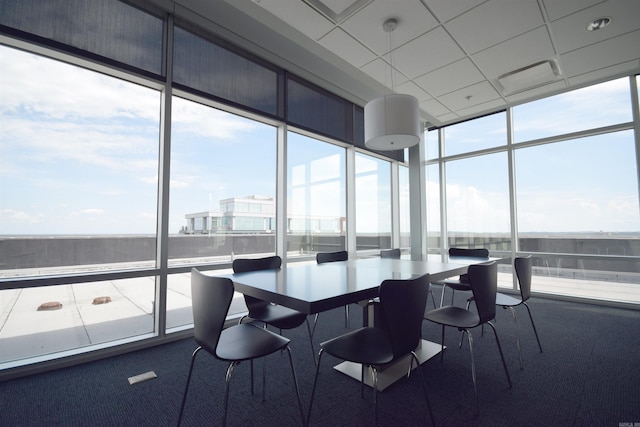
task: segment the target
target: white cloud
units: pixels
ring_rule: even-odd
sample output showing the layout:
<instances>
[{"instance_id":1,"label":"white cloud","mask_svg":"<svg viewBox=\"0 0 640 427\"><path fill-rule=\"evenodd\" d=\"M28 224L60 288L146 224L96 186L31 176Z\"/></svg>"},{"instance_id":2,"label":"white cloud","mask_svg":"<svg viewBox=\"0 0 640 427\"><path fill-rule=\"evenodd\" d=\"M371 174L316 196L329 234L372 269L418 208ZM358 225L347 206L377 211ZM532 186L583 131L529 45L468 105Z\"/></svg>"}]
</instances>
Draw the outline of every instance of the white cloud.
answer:
<instances>
[{"instance_id":1,"label":"white cloud","mask_svg":"<svg viewBox=\"0 0 640 427\"><path fill-rule=\"evenodd\" d=\"M104 214L104 210L100 209L92 208L86 208L88 209L83 209L79 211L80 214L89 215L100 215Z\"/></svg>"}]
</instances>

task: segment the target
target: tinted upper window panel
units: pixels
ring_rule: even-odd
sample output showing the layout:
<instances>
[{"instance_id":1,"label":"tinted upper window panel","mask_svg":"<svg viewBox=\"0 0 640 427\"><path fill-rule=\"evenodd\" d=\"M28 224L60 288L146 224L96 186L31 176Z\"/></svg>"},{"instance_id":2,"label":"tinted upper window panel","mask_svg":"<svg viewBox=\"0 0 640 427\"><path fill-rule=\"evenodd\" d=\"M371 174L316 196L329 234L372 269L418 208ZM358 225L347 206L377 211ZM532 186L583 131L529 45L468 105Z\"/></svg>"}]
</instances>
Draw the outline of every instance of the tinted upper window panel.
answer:
<instances>
[{"instance_id":1,"label":"tinted upper window panel","mask_svg":"<svg viewBox=\"0 0 640 427\"><path fill-rule=\"evenodd\" d=\"M0 12L0 23L7 26L124 63L149 72L160 75L162 70L163 19L119 1L91 0L4 0Z\"/></svg>"},{"instance_id":2,"label":"tinted upper window panel","mask_svg":"<svg viewBox=\"0 0 640 427\"><path fill-rule=\"evenodd\" d=\"M346 142L353 142L353 106L344 100L314 87L299 82L290 78L287 82L287 120L292 123L311 130L316 131Z\"/></svg>"},{"instance_id":3,"label":"tinted upper window panel","mask_svg":"<svg viewBox=\"0 0 640 427\"><path fill-rule=\"evenodd\" d=\"M244 106L273 115L277 114L278 99L277 95L278 81L278 72L222 46L176 26L174 36L174 69L173 78L175 82L232 102Z\"/></svg>"}]
</instances>

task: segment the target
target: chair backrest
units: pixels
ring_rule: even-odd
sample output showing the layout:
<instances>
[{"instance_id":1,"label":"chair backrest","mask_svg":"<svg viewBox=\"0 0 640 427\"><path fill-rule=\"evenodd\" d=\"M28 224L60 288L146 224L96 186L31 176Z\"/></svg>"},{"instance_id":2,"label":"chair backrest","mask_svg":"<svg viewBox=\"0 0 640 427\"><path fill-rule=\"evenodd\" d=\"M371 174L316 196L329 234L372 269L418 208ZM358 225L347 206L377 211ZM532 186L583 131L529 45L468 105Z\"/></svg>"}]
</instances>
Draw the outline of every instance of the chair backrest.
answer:
<instances>
[{"instance_id":1,"label":"chair backrest","mask_svg":"<svg viewBox=\"0 0 640 427\"><path fill-rule=\"evenodd\" d=\"M398 247L393 249L385 250L381 250L380 253L380 258L390 258L399 259L401 256L401 251Z\"/></svg>"},{"instance_id":2,"label":"chair backrest","mask_svg":"<svg viewBox=\"0 0 640 427\"><path fill-rule=\"evenodd\" d=\"M348 260L348 251L338 251L336 252L321 252L317 253L316 258L317 263L320 264L324 263L340 261L344 261Z\"/></svg>"},{"instance_id":3,"label":"chair backrest","mask_svg":"<svg viewBox=\"0 0 640 427\"><path fill-rule=\"evenodd\" d=\"M235 273L239 273L263 270L279 269L282 264L282 260L280 256L271 256L267 257L250 259L235 259L232 263L232 268ZM270 303L270 302L246 295L244 295L245 304L249 312L249 316L255 315L266 308Z\"/></svg>"},{"instance_id":4,"label":"chair backrest","mask_svg":"<svg viewBox=\"0 0 640 427\"><path fill-rule=\"evenodd\" d=\"M497 288L497 265L494 260L486 263L470 265L467 274L472 290L478 314L480 318L480 323L485 323L495 318L495 308Z\"/></svg>"},{"instance_id":5,"label":"chair backrest","mask_svg":"<svg viewBox=\"0 0 640 427\"><path fill-rule=\"evenodd\" d=\"M252 259L235 259L232 264L232 268L234 273L238 273L262 270L276 269L280 268L282 264L282 260L280 256L270 256L268 257Z\"/></svg>"},{"instance_id":6,"label":"chair backrest","mask_svg":"<svg viewBox=\"0 0 640 427\"><path fill-rule=\"evenodd\" d=\"M408 354L418 346L421 338L422 326L429 288L429 273L414 279L404 280L389 279L381 282L379 293L384 328L388 330L392 343L394 355L394 360Z\"/></svg>"},{"instance_id":7,"label":"chair backrest","mask_svg":"<svg viewBox=\"0 0 640 427\"><path fill-rule=\"evenodd\" d=\"M530 255L525 257L519 257L515 258L514 263L520 289L522 301L526 301L530 298L531 294L532 266L532 259Z\"/></svg>"},{"instance_id":8,"label":"chair backrest","mask_svg":"<svg viewBox=\"0 0 640 427\"><path fill-rule=\"evenodd\" d=\"M466 248L450 248L448 252L450 256L469 257L478 258L489 258L489 253L488 249L484 248L474 248L470 249Z\"/></svg>"},{"instance_id":9,"label":"chair backrest","mask_svg":"<svg viewBox=\"0 0 640 427\"><path fill-rule=\"evenodd\" d=\"M489 258L489 253L488 249L484 248L471 248L473 249L465 248L457 248L453 247L448 250L449 256L467 257L478 258ZM459 276L460 283L469 283L468 277L465 273Z\"/></svg>"},{"instance_id":10,"label":"chair backrest","mask_svg":"<svg viewBox=\"0 0 640 427\"><path fill-rule=\"evenodd\" d=\"M192 306L194 326L194 337L197 343L214 356L216 356L216 349L234 293L234 287L232 279L205 275L200 272L195 268L191 269L191 288Z\"/></svg>"}]
</instances>

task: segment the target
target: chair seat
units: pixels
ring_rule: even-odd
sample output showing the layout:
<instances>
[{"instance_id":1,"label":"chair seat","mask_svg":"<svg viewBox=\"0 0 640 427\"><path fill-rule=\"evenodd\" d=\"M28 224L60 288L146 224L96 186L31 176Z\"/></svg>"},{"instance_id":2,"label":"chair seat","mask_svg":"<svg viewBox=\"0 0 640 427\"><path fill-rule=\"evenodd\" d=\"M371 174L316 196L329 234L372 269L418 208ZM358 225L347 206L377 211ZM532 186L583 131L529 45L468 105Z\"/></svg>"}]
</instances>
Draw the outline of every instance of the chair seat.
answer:
<instances>
[{"instance_id":1,"label":"chair seat","mask_svg":"<svg viewBox=\"0 0 640 427\"><path fill-rule=\"evenodd\" d=\"M222 331L216 350L217 357L226 361L241 361L264 357L277 351L286 348L290 340L282 336L252 324L240 324L228 328Z\"/></svg>"},{"instance_id":2,"label":"chair seat","mask_svg":"<svg viewBox=\"0 0 640 427\"><path fill-rule=\"evenodd\" d=\"M496 296L496 305L501 306L507 307L512 306L516 306L522 303L522 299L513 297L509 295L501 293L497 293Z\"/></svg>"},{"instance_id":3,"label":"chair seat","mask_svg":"<svg viewBox=\"0 0 640 427\"><path fill-rule=\"evenodd\" d=\"M254 320L267 323L279 329L292 329L297 327L304 323L307 317L307 314L279 305L269 304L260 309L252 311L249 317Z\"/></svg>"},{"instance_id":4,"label":"chair seat","mask_svg":"<svg viewBox=\"0 0 640 427\"><path fill-rule=\"evenodd\" d=\"M425 319L447 326L462 328L471 328L476 326L480 323L480 319L478 315L463 308L454 306L445 306L425 313Z\"/></svg>"},{"instance_id":5,"label":"chair seat","mask_svg":"<svg viewBox=\"0 0 640 427\"><path fill-rule=\"evenodd\" d=\"M458 280L444 280L446 281L438 282L438 284L442 284L446 286L455 290L462 291L471 291L471 287L469 283L464 283Z\"/></svg>"},{"instance_id":6,"label":"chair seat","mask_svg":"<svg viewBox=\"0 0 640 427\"><path fill-rule=\"evenodd\" d=\"M326 352L338 358L357 363L372 365L381 365L393 361L393 351L388 332L382 329L370 327L366 327L348 333L322 343L320 345Z\"/></svg>"}]
</instances>

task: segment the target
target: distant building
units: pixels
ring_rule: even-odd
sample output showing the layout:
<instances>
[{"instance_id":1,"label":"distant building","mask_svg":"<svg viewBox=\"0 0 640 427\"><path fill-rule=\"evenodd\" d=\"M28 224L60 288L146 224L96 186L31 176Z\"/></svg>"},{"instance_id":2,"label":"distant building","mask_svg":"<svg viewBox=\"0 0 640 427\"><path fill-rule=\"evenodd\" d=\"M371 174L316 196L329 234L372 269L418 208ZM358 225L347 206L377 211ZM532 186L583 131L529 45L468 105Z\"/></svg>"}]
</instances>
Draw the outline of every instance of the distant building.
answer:
<instances>
[{"instance_id":1,"label":"distant building","mask_svg":"<svg viewBox=\"0 0 640 427\"><path fill-rule=\"evenodd\" d=\"M237 197L220 200L218 211L208 211L186 214L187 225L181 232L188 234L239 233L272 233L275 229L275 203L273 197L252 195L244 197ZM287 233L306 233L310 232L323 233L333 233L342 234L344 231L346 218L342 217L332 217L292 215L287 219Z\"/></svg>"}]
</instances>

